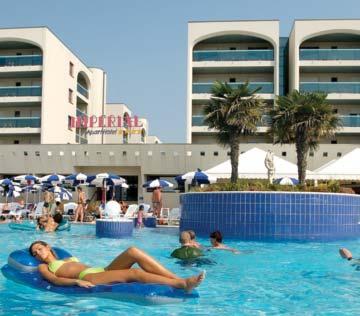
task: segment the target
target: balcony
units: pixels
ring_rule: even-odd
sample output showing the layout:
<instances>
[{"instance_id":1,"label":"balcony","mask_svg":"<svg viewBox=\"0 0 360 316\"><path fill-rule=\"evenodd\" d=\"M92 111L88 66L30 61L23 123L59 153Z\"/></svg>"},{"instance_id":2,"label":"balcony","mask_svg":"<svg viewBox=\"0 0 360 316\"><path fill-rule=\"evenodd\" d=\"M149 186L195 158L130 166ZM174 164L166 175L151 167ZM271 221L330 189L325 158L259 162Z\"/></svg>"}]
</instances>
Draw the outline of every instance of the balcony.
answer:
<instances>
[{"instance_id":1,"label":"balcony","mask_svg":"<svg viewBox=\"0 0 360 316\"><path fill-rule=\"evenodd\" d=\"M256 89L260 87L262 89L256 93L261 94L273 94L274 92L274 86L272 82L253 82L249 84L249 89L252 90ZM193 83L192 88L192 93L195 94L211 94L211 89L213 85L213 83ZM234 88L233 89L238 87L240 85L245 83L241 82L237 82L235 83L228 83L230 87Z\"/></svg>"},{"instance_id":2,"label":"balcony","mask_svg":"<svg viewBox=\"0 0 360 316\"><path fill-rule=\"evenodd\" d=\"M84 136L83 138L80 134L76 134L76 143L83 144L87 144L88 142L88 141Z\"/></svg>"},{"instance_id":3,"label":"balcony","mask_svg":"<svg viewBox=\"0 0 360 316\"><path fill-rule=\"evenodd\" d=\"M88 98L88 96L89 94L87 89L81 85L82 84L77 83L77 92L79 93L86 98Z\"/></svg>"},{"instance_id":4,"label":"balcony","mask_svg":"<svg viewBox=\"0 0 360 316\"><path fill-rule=\"evenodd\" d=\"M360 127L360 116L355 116L349 115L347 116L343 115L345 116L340 116L340 118L342 122L343 127Z\"/></svg>"},{"instance_id":5,"label":"balcony","mask_svg":"<svg viewBox=\"0 0 360 316\"><path fill-rule=\"evenodd\" d=\"M24 97L33 96L37 97L42 95L42 90L41 86L17 86L15 87L0 87L0 97Z\"/></svg>"},{"instance_id":6,"label":"balcony","mask_svg":"<svg viewBox=\"0 0 360 316\"><path fill-rule=\"evenodd\" d=\"M197 51L193 51L193 62L212 61L270 61L274 60L274 51L269 49L270 50L219 50Z\"/></svg>"},{"instance_id":7,"label":"balcony","mask_svg":"<svg viewBox=\"0 0 360 316\"><path fill-rule=\"evenodd\" d=\"M207 125L204 121L204 115L193 115L192 118L192 126L199 127L207 126ZM271 120L269 115L263 115L260 122L258 124L259 127L269 127L271 124Z\"/></svg>"},{"instance_id":8,"label":"balcony","mask_svg":"<svg viewBox=\"0 0 360 316\"><path fill-rule=\"evenodd\" d=\"M0 120L0 128L40 128L41 126L41 118L39 117L1 117Z\"/></svg>"},{"instance_id":9,"label":"balcony","mask_svg":"<svg viewBox=\"0 0 360 316\"><path fill-rule=\"evenodd\" d=\"M19 56L0 56L0 67L25 66L41 66L43 61L42 55L21 55Z\"/></svg>"},{"instance_id":10,"label":"balcony","mask_svg":"<svg viewBox=\"0 0 360 316\"><path fill-rule=\"evenodd\" d=\"M85 116L86 118L87 114L86 113L77 108L76 111L76 116L79 117Z\"/></svg>"},{"instance_id":11,"label":"balcony","mask_svg":"<svg viewBox=\"0 0 360 316\"><path fill-rule=\"evenodd\" d=\"M324 92L330 94L330 93L335 94L340 94L344 93L349 94L360 94L360 82L301 82L300 85L300 91L305 92Z\"/></svg>"},{"instance_id":12,"label":"balcony","mask_svg":"<svg viewBox=\"0 0 360 316\"><path fill-rule=\"evenodd\" d=\"M300 60L360 60L360 49L300 49L300 53L299 56Z\"/></svg>"}]
</instances>

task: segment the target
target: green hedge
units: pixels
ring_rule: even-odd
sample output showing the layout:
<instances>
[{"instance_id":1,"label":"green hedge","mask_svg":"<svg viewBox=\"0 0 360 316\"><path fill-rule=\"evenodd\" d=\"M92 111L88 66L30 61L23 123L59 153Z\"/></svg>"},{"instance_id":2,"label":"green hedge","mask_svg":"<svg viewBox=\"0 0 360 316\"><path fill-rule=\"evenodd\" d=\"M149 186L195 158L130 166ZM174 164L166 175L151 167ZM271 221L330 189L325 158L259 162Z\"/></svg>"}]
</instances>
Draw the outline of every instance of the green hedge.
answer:
<instances>
[{"instance_id":1,"label":"green hedge","mask_svg":"<svg viewBox=\"0 0 360 316\"><path fill-rule=\"evenodd\" d=\"M321 183L314 187L313 181L308 182L306 186L290 186L274 184L269 184L268 180L250 180L242 179L235 183L228 182L218 183L208 185L201 187L191 187L190 191L195 192L201 192L224 191L277 191L300 192L324 192L343 193L356 194L351 188L346 187L342 187L339 181L334 181L332 180L325 183Z\"/></svg>"}]
</instances>

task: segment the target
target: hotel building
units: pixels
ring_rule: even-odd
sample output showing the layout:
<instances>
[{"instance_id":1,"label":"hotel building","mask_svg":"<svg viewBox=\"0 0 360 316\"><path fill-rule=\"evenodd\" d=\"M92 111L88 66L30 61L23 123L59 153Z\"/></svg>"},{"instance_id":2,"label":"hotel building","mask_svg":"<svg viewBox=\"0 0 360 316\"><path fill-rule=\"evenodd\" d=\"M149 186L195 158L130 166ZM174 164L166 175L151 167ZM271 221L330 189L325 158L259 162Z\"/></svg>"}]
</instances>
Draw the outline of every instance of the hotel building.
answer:
<instances>
[{"instance_id":1,"label":"hotel building","mask_svg":"<svg viewBox=\"0 0 360 316\"><path fill-rule=\"evenodd\" d=\"M151 201L150 193L142 188L142 184L149 179L161 177L174 182L174 176L199 168L205 170L229 159L228 151L216 143L214 130L209 130L203 121L203 106L209 101L211 85L216 80L225 81L234 86L247 80L252 88L261 88L258 93L270 106L276 106L276 95L285 95L294 88L303 91L324 91L328 93L328 100L342 119L343 126L332 139L322 139L319 150L309 155L308 169L313 170L359 146L360 140L360 20L296 20L289 37L279 37L279 21L261 21L190 22L188 26L188 59L186 144L161 144L156 137L148 135L148 121L139 118L139 126L131 129L126 127L113 134L90 135L89 128L71 128L69 121L71 116L100 115L127 117L134 116L127 106L121 103L111 104L106 103L106 74L102 69L88 67L77 57L47 28L32 28L0 29L0 145L0 175L7 176L29 173L40 175L56 172L61 174L112 172L125 177L130 185L127 201ZM296 153L293 145L273 146L271 138L267 135L268 123L265 116L256 135L244 137L240 145L241 152L257 147L266 150L271 149L275 154L296 163ZM165 206L173 207L178 205L179 190L163 193Z\"/></svg>"},{"instance_id":2,"label":"hotel building","mask_svg":"<svg viewBox=\"0 0 360 316\"><path fill-rule=\"evenodd\" d=\"M130 134L123 129L117 132L118 137L104 136L100 134L89 134L86 128L71 128L70 123L71 117L112 115L116 116L120 115L125 117L131 115L130 111L125 105L119 104L115 106L106 104L106 74L102 69L87 66L55 35L46 27L28 28L0 29L0 144L74 144L131 143L145 143L148 130L147 120L142 119L142 128Z\"/></svg>"}]
</instances>

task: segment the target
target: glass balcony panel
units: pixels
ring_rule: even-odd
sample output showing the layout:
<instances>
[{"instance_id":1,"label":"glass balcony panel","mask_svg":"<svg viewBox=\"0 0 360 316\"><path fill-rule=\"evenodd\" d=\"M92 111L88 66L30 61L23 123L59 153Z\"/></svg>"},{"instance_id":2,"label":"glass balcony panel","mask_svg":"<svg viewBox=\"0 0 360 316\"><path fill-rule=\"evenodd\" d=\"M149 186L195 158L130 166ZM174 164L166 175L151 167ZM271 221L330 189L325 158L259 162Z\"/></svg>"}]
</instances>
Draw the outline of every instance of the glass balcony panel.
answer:
<instances>
[{"instance_id":1,"label":"glass balcony panel","mask_svg":"<svg viewBox=\"0 0 360 316\"><path fill-rule=\"evenodd\" d=\"M360 60L360 49L300 49L300 60Z\"/></svg>"},{"instance_id":2,"label":"glass balcony panel","mask_svg":"<svg viewBox=\"0 0 360 316\"><path fill-rule=\"evenodd\" d=\"M88 98L88 90L84 87L78 83L77 84L77 91L82 95L87 98Z\"/></svg>"},{"instance_id":3,"label":"glass balcony panel","mask_svg":"<svg viewBox=\"0 0 360 316\"><path fill-rule=\"evenodd\" d=\"M76 112L76 116L78 117L87 116L87 114L79 109L77 107Z\"/></svg>"},{"instance_id":4,"label":"glass balcony panel","mask_svg":"<svg viewBox=\"0 0 360 316\"><path fill-rule=\"evenodd\" d=\"M0 120L0 128L40 128L41 126L41 121L40 117L1 117Z\"/></svg>"},{"instance_id":5,"label":"glass balcony panel","mask_svg":"<svg viewBox=\"0 0 360 316\"><path fill-rule=\"evenodd\" d=\"M246 61L263 60L265 61L270 60L274 60L274 51L270 49L268 50L220 50L198 51L193 51L193 61Z\"/></svg>"},{"instance_id":6,"label":"glass balcony panel","mask_svg":"<svg viewBox=\"0 0 360 316\"><path fill-rule=\"evenodd\" d=\"M42 65L43 60L41 55L22 55L18 56L0 56L0 67L19 66L31 66Z\"/></svg>"},{"instance_id":7,"label":"glass balcony panel","mask_svg":"<svg viewBox=\"0 0 360 316\"><path fill-rule=\"evenodd\" d=\"M350 115L348 116L340 116L340 118L342 122L343 127L360 127L360 115L358 116L354 116Z\"/></svg>"},{"instance_id":8,"label":"glass balcony panel","mask_svg":"<svg viewBox=\"0 0 360 316\"><path fill-rule=\"evenodd\" d=\"M315 92L336 93L352 93L356 94L360 93L360 82L301 82L300 85L300 91L307 92Z\"/></svg>"},{"instance_id":9,"label":"glass balcony panel","mask_svg":"<svg viewBox=\"0 0 360 316\"><path fill-rule=\"evenodd\" d=\"M274 89L274 87L272 82L251 82L249 85L249 89L252 90L256 89L260 87L262 89L257 92L258 94L273 93ZM193 83L192 92L192 93L203 94L210 94L213 83ZM228 83L232 88L236 88L240 85L245 83L241 82L237 82L235 83Z\"/></svg>"},{"instance_id":10,"label":"glass balcony panel","mask_svg":"<svg viewBox=\"0 0 360 316\"><path fill-rule=\"evenodd\" d=\"M193 116L192 117L192 126L207 126L207 125L204 121L204 115L195 115ZM256 125L259 126L270 126L271 124L271 120L269 115L263 115L260 122Z\"/></svg>"},{"instance_id":11,"label":"glass balcony panel","mask_svg":"<svg viewBox=\"0 0 360 316\"><path fill-rule=\"evenodd\" d=\"M31 96L41 96L42 92L41 90L42 90L40 86L18 86L14 87L0 87L0 97L12 97Z\"/></svg>"}]
</instances>

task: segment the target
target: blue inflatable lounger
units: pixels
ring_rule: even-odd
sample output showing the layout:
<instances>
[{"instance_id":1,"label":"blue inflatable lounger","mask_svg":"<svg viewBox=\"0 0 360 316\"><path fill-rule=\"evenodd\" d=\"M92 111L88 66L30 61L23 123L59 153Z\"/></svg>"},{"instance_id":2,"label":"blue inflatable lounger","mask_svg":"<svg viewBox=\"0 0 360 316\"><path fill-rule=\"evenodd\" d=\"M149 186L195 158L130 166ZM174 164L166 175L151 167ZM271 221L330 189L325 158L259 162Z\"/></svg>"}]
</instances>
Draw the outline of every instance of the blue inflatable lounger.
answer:
<instances>
[{"instance_id":1,"label":"blue inflatable lounger","mask_svg":"<svg viewBox=\"0 0 360 316\"><path fill-rule=\"evenodd\" d=\"M35 231L36 229L37 223L34 221L25 221L20 223L14 222L9 223L9 228L13 229L14 230L31 231ZM64 218L55 231L69 231L71 227L71 226L70 222L66 219L65 220ZM40 233L43 230L39 230Z\"/></svg>"},{"instance_id":2,"label":"blue inflatable lounger","mask_svg":"<svg viewBox=\"0 0 360 316\"><path fill-rule=\"evenodd\" d=\"M181 302L189 298L199 298L198 292L194 289L190 294L181 289L176 289L166 285L135 283L116 283L105 285L97 285L91 288L87 288L76 286L58 286L49 282L42 277L37 268L40 263L35 257L31 256L27 249L22 250L17 250L11 253L8 258L8 263L1 268L3 275L7 278L18 283L27 285L33 288L45 291L49 291L61 294L70 295L92 296L117 300L134 301L141 304L147 303L154 304L161 304ZM64 259L73 256L69 253L61 248L54 248L58 259Z\"/></svg>"}]
</instances>

